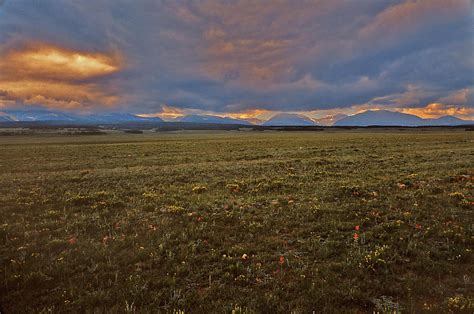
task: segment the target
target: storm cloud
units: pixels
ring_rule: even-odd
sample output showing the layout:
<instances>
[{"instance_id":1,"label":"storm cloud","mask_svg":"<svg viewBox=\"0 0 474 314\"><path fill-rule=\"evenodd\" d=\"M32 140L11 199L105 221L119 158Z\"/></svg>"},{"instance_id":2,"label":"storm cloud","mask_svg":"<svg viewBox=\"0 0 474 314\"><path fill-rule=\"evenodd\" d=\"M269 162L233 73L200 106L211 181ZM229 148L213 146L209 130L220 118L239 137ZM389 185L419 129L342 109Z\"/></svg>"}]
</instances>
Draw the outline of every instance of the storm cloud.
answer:
<instances>
[{"instance_id":1,"label":"storm cloud","mask_svg":"<svg viewBox=\"0 0 474 314\"><path fill-rule=\"evenodd\" d=\"M42 105L47 107L83 111L100 111L109 110L148 114L173 111L242 114L280 111L303 112L351 111L355 108L384 108L430 115L439 112L471 117L474 104L473 8L470 0L366 1L284 1L195 1L107 0L85 1L47 0L0 1L0 106Z\"/></svg>"}]
</instances>

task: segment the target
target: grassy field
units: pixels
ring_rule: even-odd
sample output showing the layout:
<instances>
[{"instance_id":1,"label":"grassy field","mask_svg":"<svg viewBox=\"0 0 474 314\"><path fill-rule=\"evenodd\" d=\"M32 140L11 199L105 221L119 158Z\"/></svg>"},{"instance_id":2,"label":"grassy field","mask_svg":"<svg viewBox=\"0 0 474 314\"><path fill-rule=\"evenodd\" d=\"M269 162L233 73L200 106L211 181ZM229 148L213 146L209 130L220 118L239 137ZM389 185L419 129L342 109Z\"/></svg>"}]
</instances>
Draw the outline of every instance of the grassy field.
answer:
<instances>
[{"instance_id":1,"label":"grassy field","mask_svg":"<svg viewBox=\"0 0 474 314\"><path fill-rule=\"evenodd\" d=\"M83 311L114 312L255 312L394 312L474 312L474 133L461 130L274 132L221 132L118 134L87 136L0 136L0 303L6 313Z\"/></svg>"}]
</instances>

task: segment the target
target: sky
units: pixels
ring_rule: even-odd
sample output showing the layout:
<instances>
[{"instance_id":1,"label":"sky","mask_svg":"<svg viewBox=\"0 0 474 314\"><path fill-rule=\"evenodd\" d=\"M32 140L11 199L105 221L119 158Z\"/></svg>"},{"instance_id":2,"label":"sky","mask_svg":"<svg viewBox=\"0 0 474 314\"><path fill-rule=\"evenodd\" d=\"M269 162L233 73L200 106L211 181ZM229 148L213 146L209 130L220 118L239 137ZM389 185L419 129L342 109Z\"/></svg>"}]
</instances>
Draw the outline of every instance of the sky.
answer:
<instances>
[{"instance_id":1,"label":"sky","mask_svg":"<svg viewBox=\"0 0 474 314\"><path fill-rule=\"evenodd\" d=\"M370 109L387 109L432 118L449 114L468 119L474 118L474 6L470 0L359 0L273 0L269 1L231 0L213 1L105 0L83 1L61 0L0 0L0 108L29 108L39 106L59 110L89 113L94 112L124 112L169 118L186 114L212 114L242 118L268 117L279 112L295 112L317 118L337 114L352 114Z\"/></svg>"}]
</instances>

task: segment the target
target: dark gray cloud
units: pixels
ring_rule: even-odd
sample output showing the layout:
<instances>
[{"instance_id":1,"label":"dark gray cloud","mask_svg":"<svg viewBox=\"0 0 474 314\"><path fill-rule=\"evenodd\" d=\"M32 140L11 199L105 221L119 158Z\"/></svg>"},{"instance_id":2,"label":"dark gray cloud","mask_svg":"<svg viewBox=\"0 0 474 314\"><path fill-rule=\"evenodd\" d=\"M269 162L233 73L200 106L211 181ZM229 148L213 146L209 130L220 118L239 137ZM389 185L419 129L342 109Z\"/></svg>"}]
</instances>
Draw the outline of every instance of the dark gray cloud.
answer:
<instances>
[{"instance_id":1,"label":"dark gray cloud","mask_svg":"<svg viewBox=\"0 0 474 314\"><path fill-rule=\"evenodd\" d=\"M120 65L118 70L67 82L82 88L83 96L70 99L67 92L38 95L18 88L12 81L19 79L0 74L0 88L27 104L44 101L46 105L61 106L67 102L66 108L94 110L121 110L135 112L159 112L163 103L180 108L189 108L220 112L260 109L287 111L311 111L320 109L347 108L358 105L421 107L433 102L444 101L456 106L473 107L472 92L474 88L473 33L473 11L469 0L369 1L299 1L259 2L242 0L232 1L163 1L141 0L137 1L115 0L79 1L53 0L0 1L0 58L34 44L87 53L109 55ZM47 88L59 85L57 81Z\"/></svg>"}]
</instances>

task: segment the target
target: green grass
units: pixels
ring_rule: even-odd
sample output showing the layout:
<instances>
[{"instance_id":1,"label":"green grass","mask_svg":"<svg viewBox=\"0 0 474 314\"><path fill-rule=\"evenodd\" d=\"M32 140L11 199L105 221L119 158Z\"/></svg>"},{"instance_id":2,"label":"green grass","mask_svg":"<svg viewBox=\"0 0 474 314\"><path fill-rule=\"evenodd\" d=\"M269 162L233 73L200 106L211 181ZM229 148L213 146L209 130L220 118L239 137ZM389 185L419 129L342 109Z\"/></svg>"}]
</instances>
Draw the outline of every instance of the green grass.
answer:
<instances>
[{"instance_id":1,"label":"green grass","mask_svg":"<svg viewBox=\"0 0 474 314\"><path fill-rule=\"evenodd\" d=\"M0 303L7 313L83 311L192 312L363 312L400 310L404 312L472 312L474 308L474 229L474 133L462 131L374 131L368 132L333 131L296 133L262 132L207 132L132 135L114 134L91 136L6 136L0 139Z\"/></svg>"}]
</instances>

